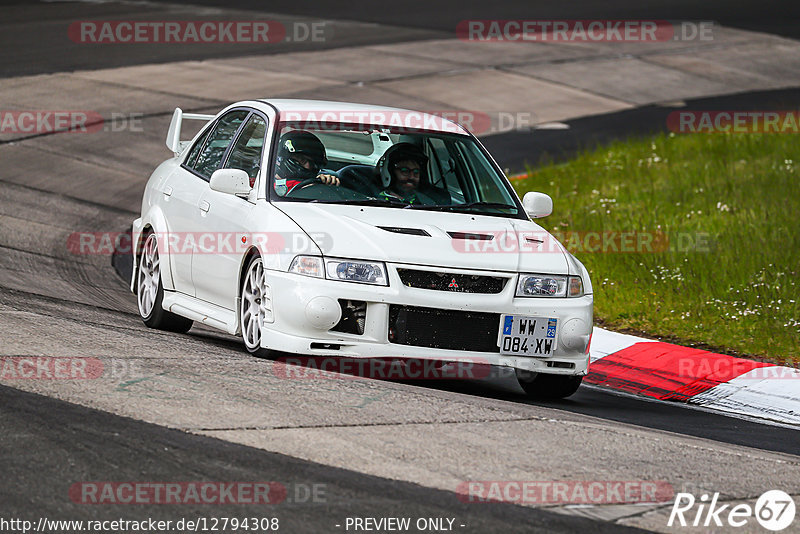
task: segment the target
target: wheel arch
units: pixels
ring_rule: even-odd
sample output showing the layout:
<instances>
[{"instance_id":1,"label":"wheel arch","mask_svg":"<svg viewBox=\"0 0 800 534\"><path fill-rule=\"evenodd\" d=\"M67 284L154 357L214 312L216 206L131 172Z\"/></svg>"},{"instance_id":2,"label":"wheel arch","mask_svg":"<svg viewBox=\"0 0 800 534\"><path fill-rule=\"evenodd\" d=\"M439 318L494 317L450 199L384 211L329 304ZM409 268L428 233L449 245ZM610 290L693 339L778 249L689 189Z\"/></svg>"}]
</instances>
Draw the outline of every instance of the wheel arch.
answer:
<instances>
[{"instance_id":1,"label":"wheel arch","mask_svg":"<svg viewBox=\"0 0 800 534\"><path fill-rule=\"evenodd\" d=\"M138 277L137 275L139 258L142 252L145 240L149 233L154 231L150 224L145 224L138 233L135 238L136 240L132 250L133 257L132 260L132 271L130 288L133 293L137 293L138 287Z\"/></svg>"},{"instance_id":2,"label":"wheel arch","mask_svg":"<svg viewBox=\"0 0 800 534\"><path fill-rule=\"evenodd\" d=\"M169 227L165 216L159 207L153 206L148 212L146 217L142 217L141 230L138 234L133 236L135 240L136 245L133 249L134 253L133 264L133 273L131 287L132 291L136 292L136 274L138 267L139 255L144 244L144 241L148 233L155 233L159 239L166 239L169 234ZM159 255L161 259L161 278L162 284L165 290L174 290L174 284L172 274L172 264L170 254L170 246L159 246Z\"/></svg>"},{"instance_id":3,"label":"wheel arch","mask_svg":"<svg viewBox=\"0 0 800 534\"><path fill-rule=\"evenodd\" d=\"M255 246L251 246L243 256L239 267L239 271L235 304L235 330L234 335L238 335L241 334L241 330L240 311L242 295L242 288L247 269L253 257L261 256L259 249Z\"/></svg>"}]
</instances>

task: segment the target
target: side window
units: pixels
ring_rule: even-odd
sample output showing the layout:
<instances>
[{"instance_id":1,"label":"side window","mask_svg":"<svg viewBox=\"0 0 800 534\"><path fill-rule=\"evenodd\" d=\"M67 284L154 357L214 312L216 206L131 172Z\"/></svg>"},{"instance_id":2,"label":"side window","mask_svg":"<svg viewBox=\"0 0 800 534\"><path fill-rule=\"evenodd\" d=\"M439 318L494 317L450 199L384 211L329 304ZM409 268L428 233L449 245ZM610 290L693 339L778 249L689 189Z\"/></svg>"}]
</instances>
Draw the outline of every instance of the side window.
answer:
<instances>
[{"instance_id":1,"label":"side window","mask_svg":"<svg viewBox=\"0 0 800 534\"><path fill-rule=\"evenodd\" d=\"M221 118L198 155L192 167L196 172L208 180L213 172L218 169L230 143L234 135L241 124L248 115L250 111L242 110L236 110L225 115Z\"/></svg>"},{"instance_id":2,"label":"side window","mask_svg":"<svg viewBox=\"0 0 800 534\"><path fill-rule=\"evenodd\" d=\"M253 114L243 128L232 148L224 168L240 169L246 171L250 179L250 185L253 186L260 168L262 153L266 131L266 122L261 116Z\"/></svg>"},{"instance_id":3,"label":"side window","mask_svg":"<svg viewBox=\"0 0 800 534\"><path fill-rule=\"evenodd\" d=\"M214 129L213 127L208 127L204 133L197 141L191 149L187 158L183 164L192 169L200 151L204 145L210 134Z\"/></svg>"},{"instance_id":4,"label":"side window","mask_svg":"<svg viewBox=\"0 0 800 534\"><path fill-rule=\"evenodd\" d=\"M508 204L515 204L505 186L500 180L496 172L492 169L488 160L479 153L478 148L474 144L466 145L463 143L459 143L459 150L463 155L465 162L470 170L470 176L474 177L483 176L489 179L471 180L473 189L477 185L478 189L478 194L477 201L494 202Z\"/></svg>"}]
</instances>

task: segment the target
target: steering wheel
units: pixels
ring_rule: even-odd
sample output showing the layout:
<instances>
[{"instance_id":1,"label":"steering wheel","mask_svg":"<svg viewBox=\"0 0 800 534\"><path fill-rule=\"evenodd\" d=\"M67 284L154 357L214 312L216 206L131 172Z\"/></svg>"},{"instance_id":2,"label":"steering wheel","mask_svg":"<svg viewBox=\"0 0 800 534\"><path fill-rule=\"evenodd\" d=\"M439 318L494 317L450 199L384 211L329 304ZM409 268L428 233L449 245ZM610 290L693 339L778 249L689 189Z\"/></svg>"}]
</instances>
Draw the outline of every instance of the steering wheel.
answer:
<instances>
[{"instance_id":1,"label":"steering wheel","mask_svg":"<svg viewBox=\"0 0 800 534\"><path fill-rule=\"evenodd\" d=\"M341 200L346 199L357 193L349 189L326 184L317 178L312 178L301 181L288 192L285 197L307 198L309 200L317 199L318 200ZM311 190L314 189L314 192L309 193L305 193L305 190ZM349 191L350 194L344 193ZM313 188L318 188L318 191Z\"/></svg>"},{"instance_id":2,"label":"steering wheel","mask_svg":"<svg viewBox=\"0 0 800 534\"><path fill-rule=\"evenodd\" d=\"M375 185L366 177L360 175L354 172L339 173L340 186L345 187L359 193L366 195L372 195L377 193Z\"/></svg>"},{"instance_id":3,"label":"steering wheel","mask_svg":"<svg viewBox=\"0 0 800 534\"><path fill-rule=\"evenodd\" d=\"M368 182L366 178L354 174L348 173L347 174L338 176L340 182L339 185L326 184L317 177L305 179L293 187L285 196L290 196L294 191L298 191L306 187L313 185L324 185L327 187L344 187L362 194L372 194L374 186Z\"/></svg>"}]
</instances>

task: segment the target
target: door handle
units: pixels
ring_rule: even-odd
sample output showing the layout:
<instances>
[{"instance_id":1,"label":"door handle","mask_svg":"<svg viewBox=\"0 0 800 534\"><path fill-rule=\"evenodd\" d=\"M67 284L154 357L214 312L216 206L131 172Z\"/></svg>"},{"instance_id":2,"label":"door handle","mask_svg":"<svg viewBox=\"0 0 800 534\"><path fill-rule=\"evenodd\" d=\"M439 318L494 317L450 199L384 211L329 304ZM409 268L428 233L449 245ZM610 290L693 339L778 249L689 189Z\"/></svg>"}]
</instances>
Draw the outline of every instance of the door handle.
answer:
<instances>
[{"instance_id":1,"label":"door handle","mask_svg":"<svg viewBox=\"0 0 800 534\"><path fill-rule=\"evenodd\" d=\"M170 186L166 186L164 189L163 194L167 197L171 196L173 192L173 188Z\"/></svg>"},{"instance_id":2,"label":"door handle","mask_svg":"<svg viewBox=\"0 0 800 534\"><path fill-rule=\"evenodd\" d=\"M200 210L204 213L206 213L209 211L210 207L210 206L209 202L208 202L204 200L203 202L202 200L199 206Z\"/></svg>"}]
</instances>

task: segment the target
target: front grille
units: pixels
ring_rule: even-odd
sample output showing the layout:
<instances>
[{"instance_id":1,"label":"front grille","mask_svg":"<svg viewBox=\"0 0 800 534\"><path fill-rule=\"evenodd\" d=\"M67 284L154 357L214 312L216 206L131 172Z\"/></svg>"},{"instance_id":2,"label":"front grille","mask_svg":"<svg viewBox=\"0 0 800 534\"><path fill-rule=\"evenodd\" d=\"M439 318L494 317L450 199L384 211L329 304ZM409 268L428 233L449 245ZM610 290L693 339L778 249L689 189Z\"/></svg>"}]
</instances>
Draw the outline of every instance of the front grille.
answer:
<instances>
[{"instance_id":1,"label":"front grille","mask_svg":"<svg viewBox=\"0 0 800 534\"><path fill-rule=\"evenodd\" d=\"M403 284L410 287L434 290L467 293L475 293L494 294L502 292L508 278L428 271L408 269L396 269Z\"/></svg>"},{"instance_id":2,"label":"front grille","mask_svg":"<svg viewBox=\"0 0 800 534\"><path fill-rule=\"evenodd\" d=\"M398 344L433 348L479 352L500 352L497 343L500 315L495 313L473 312L395 305L390 305L389 322L389 341Z\"/></svg>"}]
</instances>

